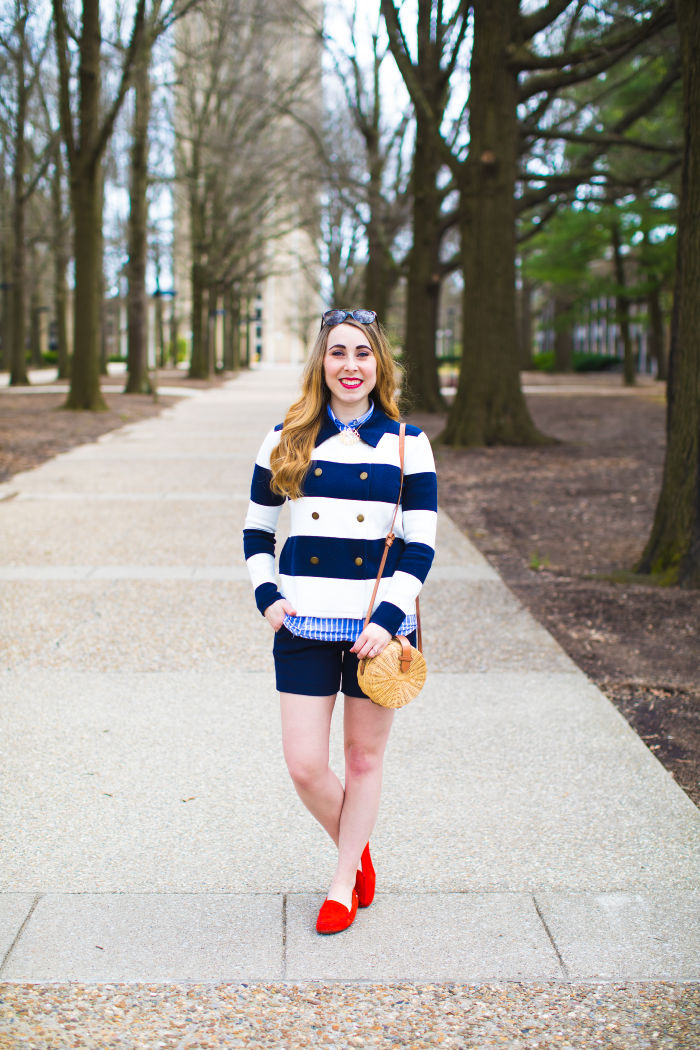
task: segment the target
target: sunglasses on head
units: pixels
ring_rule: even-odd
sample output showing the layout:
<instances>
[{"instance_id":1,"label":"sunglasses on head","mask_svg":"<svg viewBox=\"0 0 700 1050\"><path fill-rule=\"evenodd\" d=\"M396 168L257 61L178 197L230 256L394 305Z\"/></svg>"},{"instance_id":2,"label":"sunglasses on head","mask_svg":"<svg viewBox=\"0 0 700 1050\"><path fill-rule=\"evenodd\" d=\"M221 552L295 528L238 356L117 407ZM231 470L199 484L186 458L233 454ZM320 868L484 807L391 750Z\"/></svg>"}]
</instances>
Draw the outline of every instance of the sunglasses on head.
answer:
<instances>
[{"instance_id":1,"label":"sunglasses on head","mask_svg":"<svg viewBox=\"0 0 700 1050\"><path fill-rule=\"evenodd\" d=\"M364 309L351 310L339 309L334 309L325 312L322 316L322 320L321 329L325 325L332 327L343 323L346 319L351 318L361 324L370 324L377 320L377 315L375 311Z\"/></svg>"}]
</instances>

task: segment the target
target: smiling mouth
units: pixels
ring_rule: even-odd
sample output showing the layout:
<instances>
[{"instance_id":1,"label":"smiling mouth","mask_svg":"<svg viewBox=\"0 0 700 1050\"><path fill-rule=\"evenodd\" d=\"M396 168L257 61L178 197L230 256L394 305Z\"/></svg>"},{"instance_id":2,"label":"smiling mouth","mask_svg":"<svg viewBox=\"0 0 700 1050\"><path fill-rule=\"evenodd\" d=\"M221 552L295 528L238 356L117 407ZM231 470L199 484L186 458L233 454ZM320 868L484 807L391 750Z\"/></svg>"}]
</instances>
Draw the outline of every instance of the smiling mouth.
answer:
<instances>
[{"instance_id":1,"label":"smiling mouth","mask_svg":"<svg viewBox=\"0 0 700 1050\"><path fill-rule=\"evenodd\" d=\"M345 388L350 389L355 389L363 384L361 379L341 379L340 382Z\"/></svg>"}]
</instances>

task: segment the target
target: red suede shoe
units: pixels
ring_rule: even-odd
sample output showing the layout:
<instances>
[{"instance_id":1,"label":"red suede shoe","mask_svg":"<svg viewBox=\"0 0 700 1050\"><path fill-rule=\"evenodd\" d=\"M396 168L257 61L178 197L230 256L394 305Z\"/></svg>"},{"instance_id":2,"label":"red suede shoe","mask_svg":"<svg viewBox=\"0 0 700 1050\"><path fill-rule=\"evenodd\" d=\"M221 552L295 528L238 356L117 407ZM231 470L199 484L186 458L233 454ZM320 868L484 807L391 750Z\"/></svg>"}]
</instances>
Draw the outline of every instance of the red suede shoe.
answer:
<instances>
[{"instance_id":1,"label":"red suede shoe","mask_svg":"<svg viewBox=\"0 0 700 1050\"><path fill-rule=\"evenodd\" d=\"M332 934L347 929L353 922L357 914L358 902L358 896L353 889L351 910L349 910L338 901L326 899L320 909L316 925L317 932L321 934Z\"/></svg>"},{"instance_id":2,"label":"red suede shoe","mask_svg":"<svg viewBox=\"0 0 700 1050\"><path fill-rule=\"evenodd\" d=\"M359 907L365 908L371 904L374 898L376 882L376 875L372 862L368 843L363 851L361 859L361 870L358 870L356 877L355 889L358 896Z\"/></svg>"}]
</instances>

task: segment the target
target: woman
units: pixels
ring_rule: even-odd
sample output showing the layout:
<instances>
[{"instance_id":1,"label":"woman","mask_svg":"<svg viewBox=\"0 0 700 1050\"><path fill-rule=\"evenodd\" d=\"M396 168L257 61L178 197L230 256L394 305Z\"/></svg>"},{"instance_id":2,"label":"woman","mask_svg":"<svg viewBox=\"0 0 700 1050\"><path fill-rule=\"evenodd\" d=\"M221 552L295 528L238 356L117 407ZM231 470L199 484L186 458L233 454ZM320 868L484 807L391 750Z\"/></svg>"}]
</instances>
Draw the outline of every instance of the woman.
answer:
<instances>
[{"instance_id":1,"label":"woman","mask_svg":"<svg viewBox=\"0 0 700 1050\"><path fill-rule=\"evenodd\" d=\"M383 757L394 713L370 702L357 683L358 659L379 655L394 634L405 634L415 644L415 600L433 560L437 502L434 462L428 438L416 427L406 426L404 490L389 554L370 621L363 625L400 486L399 434L395 363L373 310L330 310L323 315L320 332L305 367L300 398L291 405L284 421L266 436L256 460L244 533L244 548L258 607L275 632L273 651L280 699L284 756L298 796L338 846L337 866L315 928L321 933L336 933L353 923L358 906L368 907L374 897L375 877L368 842L378 814ZM329 767L329 738L332 713L339 688L344 694L345 786ZM274 556L276 522L285 499L291 500L291 531L280 557L280 587L276 584Z\"/></svg>"}]
</instances>

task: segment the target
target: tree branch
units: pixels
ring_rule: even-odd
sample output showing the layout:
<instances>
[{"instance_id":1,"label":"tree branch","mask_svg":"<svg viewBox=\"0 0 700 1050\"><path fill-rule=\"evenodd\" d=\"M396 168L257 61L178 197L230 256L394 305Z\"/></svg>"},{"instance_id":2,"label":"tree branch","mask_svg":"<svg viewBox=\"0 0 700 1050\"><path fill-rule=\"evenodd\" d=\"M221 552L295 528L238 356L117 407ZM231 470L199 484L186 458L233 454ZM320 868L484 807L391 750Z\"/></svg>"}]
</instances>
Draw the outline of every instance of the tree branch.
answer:
<instances>
[{"instance_id":1,"label":"tree branch","mask_svg":"<svg viewBox=\"0 0 700 1050\"><path fill-rule=\"evenodd\" d=\"M646 141L628 138L618 134L592 134L569 132L553 130L549 131L540 131L527 136L533 140L540 140L555 141L560 140L578 144L590 144L598 146L621 146L656 153L667 153L680 151L682 143L668 144L657 144Z\"/></svg>"},{"instance_id":2,"label":"tree branch","mask_svg":"<svg viewBox=\"0 0 700 1050\"><path fill-rule=\"evenodd\" d=\"M22 202L26 203L31 197L35 191L40 181L45 174L53 157L56 144L60 139L60 135L59 131L54 131L50 139L43 152L40 164L31 180L25 187L21 196Z\"/></svg>"},{"instance_id":3,"label":"tree branch","mask_svg":"<svg viewBox=\"0 0 700 1050\"><path fill-rule=\"evenodd\" d=\"M381 9L384 17L388 35L390 48L414 105L434 131L434 142L441 155L443 162L452 168L459 163L452 153L439 132L440 116L435 114L423 91L415 70L401 26L394 0L381 0Z\"/></svg>"},{"instance_id":4,"label":"tree branch","mask_svg":"<svg viewBox=\"0 0 700 1050\"><path fill-rule=\"evenodd\" d=\"M127 92L131 84L131 78L138 51L143 43L145 20L145 10L146 0L138 0L133 22L131 35L122 66L121 81L116 95L99 131L91 159L91 163L97 163L102 155L111 136L115 121Z\"/></svg>"},{"instance_id":5,"label":"tree branch","mask_svg":"<svg viewBox=\"0 0 700 1050\"><path fill-rule=\"evenodd\" d=\"M449 83L454 72L456 64L466 33L468 25L468 17L470 6L468 0L461 0L458 10L455 12L454 21L460 14L462 20L457 38L455 42L449 59L444 71L444 79L445 83Z\"/></svg>"},{"instance_id":6,"label":"tree branch","mask_svg":"<svg viewBox=\"0 0 700 1050\"><path fill-rule=\"evenodd\" d=\"M57 54L59 78L59 119L63 137L68 154L69 166L73 166L76 152L75 137L72 119L70 99L70 67L67 49L65 12L63 0L52 0L52 6L54 18L54 30Z\"/></svg>"},{"instance_id":7,"label":"tree branch","mask_svg":"<svg viewBox=\"0 0 700 1050\"><path fill-rule=\"evenodd\" d=\"M520 28L523 39L530 39L553 23L570 5L573 0L550 0L545 5L529 14L520 16Z\"/></svg>"},{"instance_id":8,"label":"tree branch","mask_svg":"<svg viewBox=\"0 0 700 1050\"><path fill-rule=\"evenodd\" d=\"M516 211L520 214L551 199L552 195L574 190L581 184L599 185L614 184L609 172L597 171L591 168L581 168L568 173L548 175L531 175L532 181L545 182L544 188L524 193L516 202ZM635 178L625 178L624 192L628 193L634 189L645 188L661 181L680 166L682 159L681 155L670 159L668 163L656 171L643 174Z\"/></svg>"},{"instance_id":9,"label":"tree branch","mask_svg":"<svg viewBox=\"0 0 700 1050\"><path fill-rule=\"evenodd\" d=\"M549 203L548 207L538 216L539 222L535 223L533 222L528 230L524 232L518 231L516 239L518 245L526 243L543 229L548 221L555 215L563 203L565 203L566 198L557 197L555 201Z\"/></svg>"},{"instance_id":10,"label":"tree branch","mask_svg":"<svg viewBox=\"0 0 700 1050\"><path fill-rule=\"evenodd\" d=\"M668 2L653 17L640 24L635 23L633 27L569 51L549 56L538 56L526 50L513 49L509 57L512 66L520 70L556 69L560 72L530 77L522 83L519 98L521 102L539 93L568 86L580 82L608 69L641 43L674 23L675 17L672 2Z\"/></svg>"},{"instance_id":11,"label":"tree branch","mask_svg":"<svg viewBox=\"0 0 700 1050\"><path fill-rule=\"evenodd\" d=\"M614 132L621 133L631 126L639 119L652 110L676 81L680 79L681 73L680 59L678 56L665 75L650 93L624 115L613 127Z\"/></svg>"}]
</instances>

